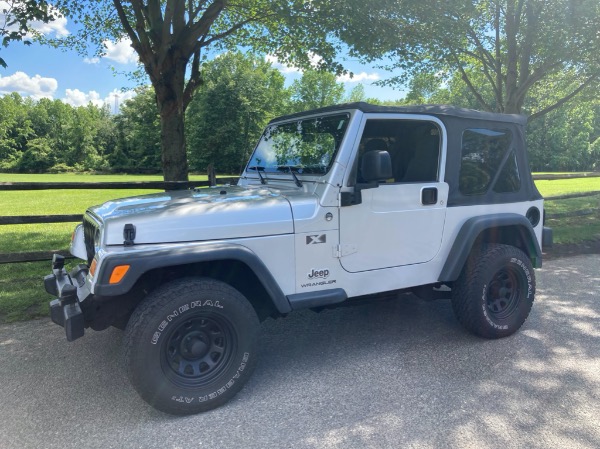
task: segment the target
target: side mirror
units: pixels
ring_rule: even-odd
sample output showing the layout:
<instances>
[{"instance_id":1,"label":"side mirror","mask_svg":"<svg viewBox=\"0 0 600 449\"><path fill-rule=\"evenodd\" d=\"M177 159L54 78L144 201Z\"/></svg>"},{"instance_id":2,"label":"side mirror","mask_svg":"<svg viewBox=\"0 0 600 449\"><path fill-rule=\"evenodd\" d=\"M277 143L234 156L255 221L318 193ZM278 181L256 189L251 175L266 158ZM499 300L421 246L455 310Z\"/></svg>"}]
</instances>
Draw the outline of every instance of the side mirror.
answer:
<instances>
[{"instance_id":1,"label":"side mirror","mask_svg":"<svg viewBox=\"0 0 600 449\"><path fill-rule=\"evenodd\" d=\"M369 182L383 181L392 177L392 164L390 154L386 151L368 151L362 156L361 167L362 178L366 181Z\"/></svg>"},{"instance_id":2,"label":"side mirror","mask_svg":"<svg viewBox=\"0 0 600 449\"><path fill-rule=\"evenodd\" d=\"M361 170L361 176L365 183L357 183L352 192L342 192L340 204L342 207L358 205L362 203L362 190L374 188L378 188L378 182L386 180L392 177L392 166L390 154L386 151L368 151L362 157L360 168Z\"/></svg>"}]
</instances>

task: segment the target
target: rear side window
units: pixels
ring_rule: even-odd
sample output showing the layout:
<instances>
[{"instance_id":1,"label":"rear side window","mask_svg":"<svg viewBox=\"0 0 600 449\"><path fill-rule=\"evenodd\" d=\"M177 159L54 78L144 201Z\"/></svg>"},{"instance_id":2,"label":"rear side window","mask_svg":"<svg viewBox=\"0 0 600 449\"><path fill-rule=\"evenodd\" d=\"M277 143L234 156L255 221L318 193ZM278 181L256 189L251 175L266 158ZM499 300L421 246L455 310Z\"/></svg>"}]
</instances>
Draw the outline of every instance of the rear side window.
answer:
<instances>
[{"instance_id":1,"label":"rear side window","mask_svg":"<svg viewBox=\"0 0 600 449\"><path fill-rule=\"evenodd\" d=\"M485 194L492 187L496 193L507 193L519 191L521 185L519 175L516 156L512 148L512 132L505 129L494 129L476 128L465 130L463 134L460 172L459 181L459 190L464 195L478 195Z\"/></svg>"}]
</instances>

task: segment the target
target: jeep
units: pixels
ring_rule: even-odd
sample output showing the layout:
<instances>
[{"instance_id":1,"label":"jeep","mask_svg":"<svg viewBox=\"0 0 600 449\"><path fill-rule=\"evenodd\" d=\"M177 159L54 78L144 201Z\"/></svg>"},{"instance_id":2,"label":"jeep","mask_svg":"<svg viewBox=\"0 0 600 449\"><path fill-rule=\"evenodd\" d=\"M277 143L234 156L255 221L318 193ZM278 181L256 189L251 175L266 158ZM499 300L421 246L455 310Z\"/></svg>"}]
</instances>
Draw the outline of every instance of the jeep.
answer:
<instances>
[{"instance_id":1,"label":"jeep","mask_svg":"<svg viewBox=\"0 0 600 449\"><path fill-rule=\"evenodd\" d=\"M543 226L543 200L535 186L528 165L524 135L525 117L475 111L446 106L383 107L360 102L338 105L277 118L269 123L235 186L172 191L116 200L88 209L73 235L70 253L83 261L67 273L62 257L54 257L52 273L44 279L45 289L57 298L50 303L51 320L64 327L69 342L82 336L86 327L97 331L112 326L124 329L124 353L129 380L144 400L159 410L174 414L198 413L224 404L240 390L257 364L260 321L306 308L318 310L412 292L423 299L449 298L458 321L469 331L488 340L509 336L524 324L535 298L535 268L542 267L542 245L552 244L552 230Z\"/></svg>"}]
</instances>

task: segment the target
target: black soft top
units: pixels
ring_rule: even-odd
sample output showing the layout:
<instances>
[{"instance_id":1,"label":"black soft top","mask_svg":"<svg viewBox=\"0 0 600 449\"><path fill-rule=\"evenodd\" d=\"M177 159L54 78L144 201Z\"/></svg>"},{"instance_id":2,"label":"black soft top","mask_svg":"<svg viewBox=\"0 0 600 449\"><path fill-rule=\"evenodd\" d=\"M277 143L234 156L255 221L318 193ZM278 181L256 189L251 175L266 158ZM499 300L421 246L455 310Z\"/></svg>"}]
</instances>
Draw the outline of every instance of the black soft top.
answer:
<instances>
[{"instance_id":1,"label":"black soft top","mask_svg":"<svg viewBox=\"0 0 600 449\"><path fill-rule=\"evenodd\" d=\"M299 119L304 117L341 111L359 110L365 113L426 115L438 118L446 127L448 156L446 160L445 180L449 185L447 207L459 206L496 204L537 200L541 198L530 174L526 151L525 132L527 118L521 115L484 112L445 105L391 106L382 106L361 102L357 102L330 106L276 118L270 123ZM470 128L509 129L513 136L511 147L516 157L521 185L519 191L506 193L497 193L492 189L488 189L487 193L479 195L465 195L460 192L459 185L460 172L462 159L461 154L463 132Z\"/></svg>"},{"instance_id":2,"label":"black soft top","mask_svg":"<svg viewBox=\"0 0 600 449\"><path fill-rule=\"evenodd\" d=\"M523 126L527 124L527 117L516 114L505 114L479 111L470 109L460 108L448 105L427 105L405 106L385 106L375 105L364 102L355 102L330 106L275 118L271 122L276 122L299 118L309 115L325 113L353 109L359 110L365 113L389 113L412 114L425 114L435 116L445 116L458 117L468 119L513 123Z\"/></svg>"}]
</instances>

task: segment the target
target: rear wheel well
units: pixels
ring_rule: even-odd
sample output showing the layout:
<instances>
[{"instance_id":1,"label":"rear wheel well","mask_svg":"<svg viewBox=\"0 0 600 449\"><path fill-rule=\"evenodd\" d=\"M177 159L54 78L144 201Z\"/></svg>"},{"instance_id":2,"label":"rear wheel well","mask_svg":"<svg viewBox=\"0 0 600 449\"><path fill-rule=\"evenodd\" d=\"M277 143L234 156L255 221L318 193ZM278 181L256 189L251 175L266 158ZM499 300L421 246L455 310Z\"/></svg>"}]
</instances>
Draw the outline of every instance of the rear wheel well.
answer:
<instances>
[{"instance_id":1,"label":"rear wheel well","mask_svg":"<svg viewBox=\"0 0 600 449\"><path fill-rule=\"evenodd\" d=\"M520 225L508 225L504 226L491 227L483 229L475 239L472 244L464 263L457 275L473 266L477 264L477 258L484 253L487 246L495 244L512 246L522 251L530 260L535 267L537 255L535 247L535 243L531 242L530 233L526 228Z\"/></svg>"},{"instance_id":2,"label":"rear wheel well","mask_svg":"<svg viewBox=\"0 0 600 449\"><path fill-rule=\"evenodd\" d=\"M517 248L524 252L535 266L535 260L537 256L535 247L535 243L531 241L531 236L528 230L524 226L518 225L510 225L506 226L492 227L482 230L473 243L470 253L469 258L474 254L478 254L483 246L487 244L502 244L512 246Z\"/></svg>"}]
</instances>

